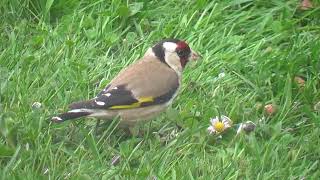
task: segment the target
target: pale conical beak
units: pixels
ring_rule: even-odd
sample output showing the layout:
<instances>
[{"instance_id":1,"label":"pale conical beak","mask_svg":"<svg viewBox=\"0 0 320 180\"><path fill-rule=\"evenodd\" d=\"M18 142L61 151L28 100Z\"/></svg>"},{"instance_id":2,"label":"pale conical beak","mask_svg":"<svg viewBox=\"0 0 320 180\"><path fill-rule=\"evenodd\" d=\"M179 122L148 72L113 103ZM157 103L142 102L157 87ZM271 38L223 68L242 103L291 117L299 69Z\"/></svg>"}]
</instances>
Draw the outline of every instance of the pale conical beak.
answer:
<instances>
[{"instance_id":1,"label":"pale conical beak","mask_svg":"<svg viewBox=\"0 0 320 180\"><path fill-rule=\"evenodd\" d=\"M200 58L201 58L203 57L191 49L191 55L190 60L196 61L197 60Z\"/></svg>"}]
</instances>

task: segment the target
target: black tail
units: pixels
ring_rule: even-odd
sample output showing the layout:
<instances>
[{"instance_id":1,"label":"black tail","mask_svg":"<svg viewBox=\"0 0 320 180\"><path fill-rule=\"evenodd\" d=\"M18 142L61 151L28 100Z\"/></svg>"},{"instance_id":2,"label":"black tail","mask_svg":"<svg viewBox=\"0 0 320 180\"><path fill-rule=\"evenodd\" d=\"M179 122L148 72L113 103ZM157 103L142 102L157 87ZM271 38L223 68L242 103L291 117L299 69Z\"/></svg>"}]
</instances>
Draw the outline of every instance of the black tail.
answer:
<instances>
[{"instance_id":1,"label":"black tail","mask_svg":"<svg viewBox=\"0 0 320 180\"><path fill-rule=\"evenodd\" d=\"M57 116L52 117L51 121L57 123L64 122L64 121L78 118L90 115L91 114L92 114L91 112L79 111L77 112L73 110L74 111L71 111L57 115Z\"/></svg>"},{"instance_id":2,"label":"black tail","mask_svg":"<svg viewBox=\"0 0 320 180\"><path fill-rule=\"evenodd\" d=\"M64 121L78 118L90 115L93 113L89 110L92 109L96 106L97 106L94 100L88 100L86 101L82 101L73 103L69 105L69 107L71 110L65 113L60 114L56 116L52 117L51 121L54 122L58 123L60 122L64 122Z\"/></svg>"}]
</instances>

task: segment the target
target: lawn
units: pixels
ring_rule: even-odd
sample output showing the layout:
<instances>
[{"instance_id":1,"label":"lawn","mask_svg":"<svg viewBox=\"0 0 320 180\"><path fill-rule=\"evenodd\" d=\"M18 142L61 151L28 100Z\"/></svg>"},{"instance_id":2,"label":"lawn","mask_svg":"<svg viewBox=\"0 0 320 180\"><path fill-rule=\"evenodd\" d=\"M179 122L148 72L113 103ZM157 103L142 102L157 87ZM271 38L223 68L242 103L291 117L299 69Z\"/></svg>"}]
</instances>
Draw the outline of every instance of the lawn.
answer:
<instances>
[{"instance_id":1,"label":"lawn","mask_svg":"<svg viewBox=\"0 0 320 180\"><path fill-rule=\"evenodd\" d=\"M229 0L193 0L154 1L86 0L1 0L0 6L0 179L304 179L316 179L320 177L320 37L320 0L314 0L314 9L300 10L298 0ZM66 109L71 102L94 97L119 71L143 55L149 46L166 37L174 37L186 40L191 47L202 54L203 60L188 64L183 75L183 86L177 99L167 112L140 127L145 135L141 137L127 137L117 126L117 120L102 126L95 132L95 119L83 119L53 125L49 120L51 116ZM210 135L207 131L209 119L220 114L228 116L235 125L220 135ZM236 136L236 125L250 120L256 124L256 129L251 134L241 133ZM264 107L271 103L276 110L271 116L265 112Z\"/></svg>"}]
</instances>

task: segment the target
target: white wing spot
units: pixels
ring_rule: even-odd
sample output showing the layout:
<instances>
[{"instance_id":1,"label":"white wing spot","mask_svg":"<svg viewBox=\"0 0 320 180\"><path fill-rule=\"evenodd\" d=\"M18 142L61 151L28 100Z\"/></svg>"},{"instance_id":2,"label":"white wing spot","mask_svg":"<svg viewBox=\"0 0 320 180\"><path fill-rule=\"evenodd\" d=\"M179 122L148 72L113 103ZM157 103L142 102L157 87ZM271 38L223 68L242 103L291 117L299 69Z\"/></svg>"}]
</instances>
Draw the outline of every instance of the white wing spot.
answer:
<instances>
[{"instance_id":1,"label":"white wing spot","mask_svg":"<svg viewBox=\"0 0 320 180\"><path fill-rule=\"evenodd\" d=\"M115 90L116 90L119 88L117 87L112 88Z\"/></svg>"},{"instance_id":2,"label":"white wing spot","mask_svg":"<svg viewBox=\"0 0 320 180\"><path fill-rule=\"evenodd\" d=\"M62 121L62 118L61 118L57 116L56 117L52 117L52 120L55 121Z\"/></svg>"},{"instance_id":3,"label":"white wing spot","mask_svg":"<svg viewBox=\"0 0 320 180\"><path fill-rule=\"evenodd\" d=\"M96 104L100 106L106 105L105 104L105 103L101 101L96 101Z\"/></svg>"},{"instance_id":4,"label":"white wing spot","mask_svg":"<svg viewBox=\"0 0 320 180\"><path fill-rule=\"evenodd\" d=\"M102 95L109 97L111 96L111 93L107 93Z\"/></svg>"},{"instance_id":5,"label":"white wing spot","mask_svg":"<svg viewBox=\"0 0 320 180\"><path fill-rule=\"evenodd\" d=\"M82 109L74 109L67 112L75 113L82 112L86 112Z\"/></svg>"}]
</instances>

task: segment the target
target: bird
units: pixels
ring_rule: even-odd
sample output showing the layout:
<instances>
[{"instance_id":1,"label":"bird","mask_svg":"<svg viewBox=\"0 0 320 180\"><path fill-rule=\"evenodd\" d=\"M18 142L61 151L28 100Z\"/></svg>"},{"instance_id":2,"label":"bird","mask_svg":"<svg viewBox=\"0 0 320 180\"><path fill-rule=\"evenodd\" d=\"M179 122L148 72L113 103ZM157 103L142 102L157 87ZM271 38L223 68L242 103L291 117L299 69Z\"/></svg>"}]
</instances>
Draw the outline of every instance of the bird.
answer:
<instances>
[{"instance_id":1,"label":"bird","mask_svg":"<svg viewBox=\"0 0 320 180\"><path fill-rule=\"evenodd\" d=\"M144 122L153 118L165 110L177 96L182 82L182 73L189 61L196 61L201 57L198 53L192 50L184 40L170 38L161 40L147 50L143 57L122 70L110 81L111 82L93 98L88 100L72 103L69 106L69 111L53 116L50 120L55 123L59 123L83 117L93 117L98 119L111 120L116 118L120 118L119 126L126 128L135 126L138 122Z\"/></svg>"}]
</instances>

